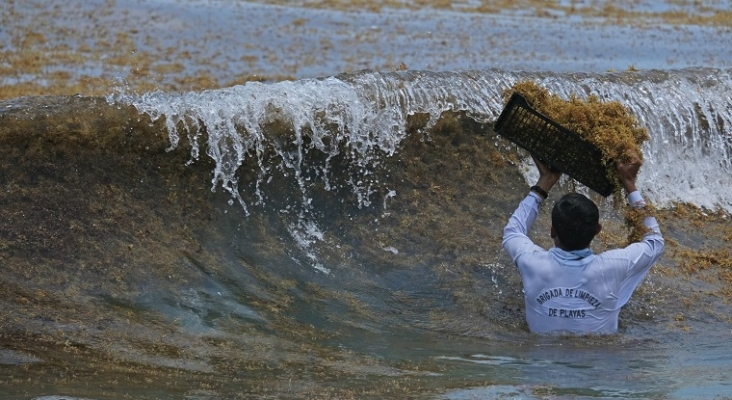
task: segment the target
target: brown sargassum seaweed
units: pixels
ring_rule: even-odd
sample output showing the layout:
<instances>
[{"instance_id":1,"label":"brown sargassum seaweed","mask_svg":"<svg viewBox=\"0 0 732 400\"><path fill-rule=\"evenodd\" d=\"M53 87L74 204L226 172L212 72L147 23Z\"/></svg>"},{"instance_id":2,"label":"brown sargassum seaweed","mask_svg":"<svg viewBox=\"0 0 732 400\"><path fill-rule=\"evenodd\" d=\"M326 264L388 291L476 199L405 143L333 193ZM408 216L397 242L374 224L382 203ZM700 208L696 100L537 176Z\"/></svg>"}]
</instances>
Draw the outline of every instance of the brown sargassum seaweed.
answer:
<instances>
[{"instance_id":1,"label":"brown sargassum seaweed","mask_svg":"<svg viewBox=\"0 0 732 400\"><path fill-rule=\"evenodd\" d=\"M572 94L568 100L551 93L545 88L532 81L524 80L518 82L505 92L505 100L514 92L520 93L532 107L564 127L597 146L603 152L603 159L608 171L608 175L618 188L620 187L616 173L615 161L628 162L635 155L643 160L641 145L650 138L647 129L639 124L637 119L626 106L617 101L601 101L597 95L590 95L584 99ZM642 223L643 219L638 212L627 207L623 212L630 231L628 242L634 242L641 239L646 230ZM621 190L616 190L615 195L615 205L623 204ZM643 214L654 213L651 205Z\"/></svg>"}]
</instances>

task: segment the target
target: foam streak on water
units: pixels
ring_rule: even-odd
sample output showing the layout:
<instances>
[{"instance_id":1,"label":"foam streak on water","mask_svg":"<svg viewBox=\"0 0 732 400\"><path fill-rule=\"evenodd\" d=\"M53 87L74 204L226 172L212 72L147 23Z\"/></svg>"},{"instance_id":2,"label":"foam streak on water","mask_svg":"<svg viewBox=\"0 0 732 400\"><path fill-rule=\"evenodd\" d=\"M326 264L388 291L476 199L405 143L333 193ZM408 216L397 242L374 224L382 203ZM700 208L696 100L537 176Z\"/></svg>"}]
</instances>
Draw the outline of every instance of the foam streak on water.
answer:
<instances>
[{"instance_id":1,"label":"foam streak on water","mask_svg":"<svg viewBox=\"0 0 732 400\"><path fill-rule=\"evenodd\" d=\"M494 122L503 107L502 93L519 79L533 79L564 97L596 94L606 100L618 100L627 105L650 131L651 139L643 149L646 162L639 179L650 199L661 206L676 202L688 202L711 208L721 207L732 212L732 194L727 188L732 187L732 105L729 94L732 90L730 71L697 69L693 70L632 72L617 74L563 74L517 73L493 70L449 72L407 71L388 73L366 72L317 80L305 80L270 84L252 83L221 90L175 94L151 93L140 97L118 96L114 100L133 104L154 119L165 117L172 147L177 146L180 134L185 133L190 138L192 160L199 158L199 127L204 126L209 134L205 152L216 162L212 188L220 184L245 207L235 173L247 157L256 157L260 172L254 189L261 203L267 197L259 189L269 178L272 167L264 155L267 148L272 148L280 161L277 168L294 178L302 192L302 204L306 209L310 202L303 163L308 153L314 151L325 153L324 164L315 167L327 190L334 188L328 174L331 158L346 150L358 173L348 184L362 206L368 206L374 190L389 192L368 179L369 171L378 166L380 157L393 155L407 134L407 116L424 113L429 115L428 128L444 111L464 111L480 122ZM293 133L284 139L273 137L266 127L273 123L283 124Z\"/></svg>"}]
</instances>

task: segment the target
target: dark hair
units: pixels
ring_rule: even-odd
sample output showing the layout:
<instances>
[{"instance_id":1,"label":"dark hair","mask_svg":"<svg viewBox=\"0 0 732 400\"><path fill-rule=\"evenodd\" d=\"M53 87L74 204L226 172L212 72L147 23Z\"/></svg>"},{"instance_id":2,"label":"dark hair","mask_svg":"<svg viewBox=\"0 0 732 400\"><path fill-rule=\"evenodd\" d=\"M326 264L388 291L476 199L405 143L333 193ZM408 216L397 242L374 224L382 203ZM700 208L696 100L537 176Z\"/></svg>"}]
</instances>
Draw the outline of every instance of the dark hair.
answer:
<instances>
[{"instance_id":1,"label":"dark hair","mask_svg":"<svg viewBox=\"0 0 732 400\"><path fill-rule=\"evenodd\" d=\"M552 212L552 224L562 246L567 250L578 250L587 248L597 232L597 226L599 222L599 211L595 203L585 196L578 193L570 193L563 196L554 206Z\"/></svg>"}]
</instances>

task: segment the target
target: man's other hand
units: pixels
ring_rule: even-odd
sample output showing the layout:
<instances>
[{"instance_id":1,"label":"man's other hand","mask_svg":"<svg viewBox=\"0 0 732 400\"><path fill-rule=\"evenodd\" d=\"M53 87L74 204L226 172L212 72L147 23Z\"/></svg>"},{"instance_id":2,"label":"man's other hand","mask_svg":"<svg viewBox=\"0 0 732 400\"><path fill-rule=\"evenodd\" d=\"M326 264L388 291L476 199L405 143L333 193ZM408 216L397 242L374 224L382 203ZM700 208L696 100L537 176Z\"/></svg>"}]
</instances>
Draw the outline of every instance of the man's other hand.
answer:
<instances>
[{"instance_id":1,"label":"man's other hand","mask_svg":"<svg viewBox=\"0 0 732 400\"><path fill-rule=\"evenodd\" d=\"M536 165L539 172L539 179L536 185L543 189L547 194L551 189L559 180L562 174L561 171L551 169L548 165L532 155L532 157Z\"/></svg>"},{"instance_id":2,"label":"man's other hand","mask_svg":"<svg viewBox=\"0 0 732 400\"><path fill-rule=\"evenodd\" d=\"M642 163L637 155L634 155L629 162L616 162L616 167L619 181L628 194L637 190L635 183L637 175Z\"/></svg>"}]
</instances>

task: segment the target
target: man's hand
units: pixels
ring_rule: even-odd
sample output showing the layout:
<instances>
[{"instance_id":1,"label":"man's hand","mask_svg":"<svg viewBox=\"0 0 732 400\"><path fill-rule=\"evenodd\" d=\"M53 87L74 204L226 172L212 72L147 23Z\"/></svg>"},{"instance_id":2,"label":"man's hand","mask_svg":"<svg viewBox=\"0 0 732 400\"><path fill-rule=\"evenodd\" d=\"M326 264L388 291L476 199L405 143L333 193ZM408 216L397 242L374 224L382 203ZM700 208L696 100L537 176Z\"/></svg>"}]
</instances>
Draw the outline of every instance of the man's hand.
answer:
<instances>
[{"instance_id":1,"label":"man's hand","mask_svg":"<svg viewBox=\"0 0 732 400\"><path fill-rule=\"evenodd\" d=\"M642 163L637 155L633 155L628 163L616 161L616 167L619 180L621 184L628 194L637 190L635 183L637 174L642 164Z\"/></svg>"},{"instance_id":2,"label":"man's hand","mask_svg":"<svg viewBox=\"0 0 732 400\"><path fill-rule=\"evenodd\" d=\"M548 193L551 189L559 180L562 174L561 171L556 170L552 170L549 166L532 155L532 157L536 165L540 175L539 179L536 185Z\"/></svg>"}]
</instances>

